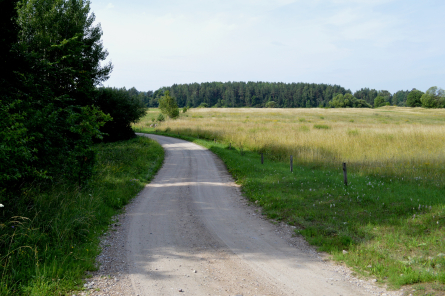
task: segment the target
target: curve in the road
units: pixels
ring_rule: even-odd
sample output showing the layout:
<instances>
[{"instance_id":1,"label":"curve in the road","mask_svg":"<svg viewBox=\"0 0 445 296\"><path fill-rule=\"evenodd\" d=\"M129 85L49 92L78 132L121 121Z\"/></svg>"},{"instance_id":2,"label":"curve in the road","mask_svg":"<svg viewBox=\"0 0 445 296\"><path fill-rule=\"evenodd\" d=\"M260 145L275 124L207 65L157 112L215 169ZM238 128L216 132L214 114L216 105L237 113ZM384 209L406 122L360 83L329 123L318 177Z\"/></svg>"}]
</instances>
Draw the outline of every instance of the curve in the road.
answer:
<instances>
[{"instance_id":1,"label":"curve in the road","mask_svg":"<svg viewBox=\"0 0 445 296\"><path fill-rule=\"evenodd\" d=\"M328 268L311 248L292 246L276 232L273 225L254 214L252 207L247 206L238 188L222 163L213 153L198 145L178 139L154 135L143 135L158 141L165 150L165 163L155 178L140 194L132 211L126 214L131 218L126 245L127 259L130 264L130 275L135 293L141 295L352 295L366 295L364 291L344 280L341 275Z\"/></svg>"}]
</instances>

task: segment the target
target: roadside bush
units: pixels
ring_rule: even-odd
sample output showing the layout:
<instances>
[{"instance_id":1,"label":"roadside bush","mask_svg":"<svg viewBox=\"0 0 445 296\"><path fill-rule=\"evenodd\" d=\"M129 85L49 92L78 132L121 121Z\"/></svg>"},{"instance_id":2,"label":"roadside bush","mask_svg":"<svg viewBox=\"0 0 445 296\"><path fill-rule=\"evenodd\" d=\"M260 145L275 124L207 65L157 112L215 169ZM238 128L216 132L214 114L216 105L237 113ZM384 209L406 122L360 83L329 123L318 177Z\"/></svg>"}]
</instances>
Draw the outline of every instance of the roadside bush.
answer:
<instances>
[{"instance_id":1,"label":"roadside bush","mask_svg":"<svg viewBox=\"0 0 445 296\"><path fill-rule=\"evenodd\" d=\"M146 107L142 100L137 96L132 95L124 88L119 89L115 88L100 88L96 97L95 103L104 113L108 114L112 117L112 121L107 122L100 130L102 132L107 134L102 137L105 142L111 142L130 139L136 136L130 124L137 122L146 112Z\"/></svg>"}]
</instances>

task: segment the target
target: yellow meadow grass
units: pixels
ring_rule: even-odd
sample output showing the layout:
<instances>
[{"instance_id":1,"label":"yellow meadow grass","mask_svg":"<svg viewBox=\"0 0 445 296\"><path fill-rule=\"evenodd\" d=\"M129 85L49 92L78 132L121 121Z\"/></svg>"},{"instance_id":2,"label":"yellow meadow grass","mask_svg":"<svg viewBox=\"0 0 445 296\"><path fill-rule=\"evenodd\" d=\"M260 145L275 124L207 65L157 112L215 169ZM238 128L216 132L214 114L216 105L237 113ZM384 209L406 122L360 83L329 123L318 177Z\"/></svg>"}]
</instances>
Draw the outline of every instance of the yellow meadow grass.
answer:
<instances>
[{"instance_id":1,"label":"yellow meadow grass","mask_svg":"<svg viewBox=\"0 0 445 296\"><path fill-rule=\"evenodd\" d=\"M338 167L340 162L347 162L349 167L357 172L377 173L436 180L443 179L445 159L445 109L434 109L385 107L377 109L323 109L319 108L303 109L288 109L222 108L218 109L210 108L190 109L177 120L167 120L156 128L162 131L169 128L170 132L216 140L229 143L233 146L265 153L267 157L284 161L292 154L297 163L311 164ZM143 120L134 127L139 128L145 127L151 123L150 119L160 112L152 108Z\"/></svg>"}]
</instances>

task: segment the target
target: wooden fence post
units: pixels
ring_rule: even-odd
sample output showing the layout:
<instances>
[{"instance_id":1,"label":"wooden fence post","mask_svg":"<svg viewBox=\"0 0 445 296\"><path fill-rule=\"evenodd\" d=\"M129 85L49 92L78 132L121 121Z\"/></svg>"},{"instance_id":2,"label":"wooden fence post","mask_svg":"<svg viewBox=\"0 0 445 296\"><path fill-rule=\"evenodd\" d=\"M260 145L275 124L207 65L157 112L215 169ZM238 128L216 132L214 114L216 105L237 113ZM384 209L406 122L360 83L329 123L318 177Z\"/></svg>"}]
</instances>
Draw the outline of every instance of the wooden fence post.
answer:
<instances>
[{"instance_id":1,"label":"wooden fence post","mask_svg":"<svg viewBox=\"0 0 445 296\"><path fill-rule=\"evenodd\" d=\"M343 163L344 180L345 187L346 186L348 185L347 174L347 170L346 163Z\"/></svg>"},{"instance_id":2,"label":"wooden fence post","mask_svg":"<svg viewBox=\"0 0 445 296\"><path fill-rule=\"evenodd\" d=\"M293 174L293 157L291 154L290 159L290 170Z\"/></svg>"}]
</instances>

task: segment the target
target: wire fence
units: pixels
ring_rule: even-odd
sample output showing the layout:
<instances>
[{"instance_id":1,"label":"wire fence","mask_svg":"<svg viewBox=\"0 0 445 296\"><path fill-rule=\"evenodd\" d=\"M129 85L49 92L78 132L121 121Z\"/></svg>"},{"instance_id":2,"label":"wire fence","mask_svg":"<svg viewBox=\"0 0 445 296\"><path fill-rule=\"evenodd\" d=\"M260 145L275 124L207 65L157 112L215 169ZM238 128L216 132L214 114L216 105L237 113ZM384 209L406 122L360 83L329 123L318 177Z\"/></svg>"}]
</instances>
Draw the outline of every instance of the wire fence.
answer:
<instances>
[{"instance_id":1,"label":"wire fence","mask_svg":"<svg viewBox=\"0 0 445 296\"><path fill-rule=\"evenodd\" d=\"M345 163L347 168L347 174L356 174L367 175L397 181L413 182L424 185L430 185L438 187L444 187L445 181L445 164L442 160L426 159L413 159L406 161L392 158L381 161L368 159L364 161L342 160L341 156L315 152L309 153L310 148L306 147L302 154L297 153L289 154L289 150L283 150L276 153L267 147L257 148L246 147L239 143L233 143L223 138L217 137L213 134L198 130L176 131L166 131L156 128L154 132L168 132L175 136L185 135L200 139L209 140L221 144L226 145L228 149L236 149L240 154L244 154L249 151L258 153L259 157L258 161L262 163L266 160L288 162L290 170L298 169L298 165L333 170L338 170L340 175L344 171L343 163Z\"/></svg>"}]
</instances>

